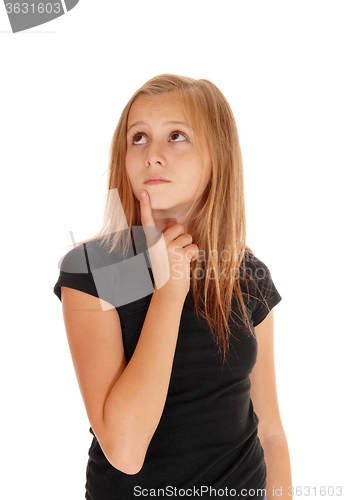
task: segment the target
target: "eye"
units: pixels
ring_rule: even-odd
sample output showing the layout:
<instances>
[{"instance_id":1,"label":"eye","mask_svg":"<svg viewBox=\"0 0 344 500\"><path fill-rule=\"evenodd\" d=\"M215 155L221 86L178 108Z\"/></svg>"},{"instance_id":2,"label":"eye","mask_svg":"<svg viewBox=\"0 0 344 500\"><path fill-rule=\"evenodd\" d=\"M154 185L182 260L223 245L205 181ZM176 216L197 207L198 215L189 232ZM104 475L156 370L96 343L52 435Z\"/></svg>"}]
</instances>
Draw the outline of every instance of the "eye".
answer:
<instances>
[{"instance_id":1,"label":"eye","mask_svg":"<svg viewBox=\"0 0 344 500\"><path fill-rule=\"evenodd\" d=\"M146 142L142 142L142 139L146 139L145 138L144 134L140 133L138 133L133 136L133 144L143 144Z\"/></svg>"},{"instance_id":2,"label":"eye","mask_svg":"<svg viewBox=\"0 0 344 500\"><path fill-rule=\"evenodd\" d=\"M179 132L180 131L175 131L170 135L171 141L172 142L183 142L188 140L188 138L185 133ZM138 145L145 144L147 141L145 134L141 133L137 133L133 135L133 137L132 141L134 145Z\"/></svg>"},{"instance_id":3,"label":"eye","mask_svg":"<svg viewBox=\"0 0 344 500\"><path fill-rule=\"evenodd\" d=\"M182 142L187 140L187 138L186 134L183 133L178 131L176 131L172 133L170 137L173 139L177 137L177 140L172 140L172 142ZM178 139L178 135L180 138L182 139Z\"/></svg>"}]
</instances>

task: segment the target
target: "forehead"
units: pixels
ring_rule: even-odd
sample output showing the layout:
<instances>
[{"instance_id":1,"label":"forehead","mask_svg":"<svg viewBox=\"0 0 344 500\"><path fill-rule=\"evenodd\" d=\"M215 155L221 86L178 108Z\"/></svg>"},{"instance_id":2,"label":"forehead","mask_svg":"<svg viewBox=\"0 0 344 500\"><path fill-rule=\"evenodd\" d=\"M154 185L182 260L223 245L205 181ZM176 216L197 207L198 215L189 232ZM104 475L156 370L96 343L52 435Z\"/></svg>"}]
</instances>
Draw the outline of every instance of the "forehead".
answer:
<instances>
[{"instance_id":1,"label":"forehead","mask_svg":"<svg viewBox=\"0 0 344 500\"><path fill-rule=\"evenodd\" d=\"M173 120L182 119L187 122L187 117L179 99L175 96L168 94L164 94L160 96L154 97L143 95L137 98L131 106L128 117L128 128L130 124L136 121L148 119L148 118L155 119L166 119Z\"/></svg>"}]
</instances>

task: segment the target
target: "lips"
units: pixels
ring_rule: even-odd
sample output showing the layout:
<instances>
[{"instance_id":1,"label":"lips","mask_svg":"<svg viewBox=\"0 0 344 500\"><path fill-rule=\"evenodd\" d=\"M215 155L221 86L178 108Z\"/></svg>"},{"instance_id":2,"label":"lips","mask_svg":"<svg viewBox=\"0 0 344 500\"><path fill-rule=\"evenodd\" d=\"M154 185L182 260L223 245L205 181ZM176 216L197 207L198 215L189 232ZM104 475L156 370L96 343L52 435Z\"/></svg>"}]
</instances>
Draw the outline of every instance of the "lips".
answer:
<instances>
[{"instance_id":1,"label":"lips","mask_svg":"<svg viewBox=\"0 0 344 500\"><path fill-rule=\"evenodd\" d=\"M152 179L154 180L149 180L144 183L150 185L160 184L164 184L169 182L171 181L167 181L159 179Z\"/></svg>"},{"instance_id":2,"label":"lips","mask_svg":"<svg viewBox=\"0 0 344 500\"><path fill-rule=\"evenodd\" d=\"M162 176L154 175L153 175L145 179L144 183L146 183L152 181L169 182L171 182L170 181Z\"/></svg>"}]
</instances>

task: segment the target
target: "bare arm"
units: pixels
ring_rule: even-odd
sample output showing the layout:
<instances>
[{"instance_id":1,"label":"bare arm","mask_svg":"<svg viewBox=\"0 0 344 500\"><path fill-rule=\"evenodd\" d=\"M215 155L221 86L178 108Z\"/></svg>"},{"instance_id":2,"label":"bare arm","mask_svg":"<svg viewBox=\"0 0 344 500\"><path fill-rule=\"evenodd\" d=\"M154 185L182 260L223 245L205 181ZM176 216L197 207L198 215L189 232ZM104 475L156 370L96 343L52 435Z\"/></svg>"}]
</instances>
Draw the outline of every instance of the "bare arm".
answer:
<instances>
[{"instance_id":1,"label":"bare arm","mask_svg":"<svg viewBox=\"0 0 344 500\"><path fill-rule=\"evenodd\" d=\"M149 443L160 420L166 399L170 378L184 300L182 296L168 296L159 290L153 293L137 346L130 361L126 367L120 322L117 311L113 309L103 312L98 299L77 290L61 287L64 318L70 348L79 385L91 425L107 458L113 466L125 473L134 474L141 469Z\"/></svg>"},{"instance_id":2,"label":"bare arm","mask_svg":"<svg viewBox=\"0 0 344 500\"><path fill-rule=\"evenodd\" d=\"M153 295L136 348L130 361L106 401L104 409L104 426L106 434L112 444L109 449L110 455L120 468L132 474L137 473L142 467L148 446L160 420L165 403L168 390L182 311L184 302L184 298L165 296L163 292L156 291Z\"/></svg>"},{"instance_id":3,"label":"bare arm","mask_svg":"<svg viewBox=\"0 0 344 500\"><path fill-rule=\"evenodd\" d=\"M254 327L258 342L258 354L256 363L250 376L251 384L251 397L254 409L259 418L258 435L263 448L267 470L267 476L266 493L267 500L272 500L276 497L273 492L281 489L278 498L292 500L291 491L289 488L292 484L291 469L288 445L281 419L278 402L275 372L274 357L274 331L273 310L266 317L258 326Z\"/></svg>"}]
</instances>

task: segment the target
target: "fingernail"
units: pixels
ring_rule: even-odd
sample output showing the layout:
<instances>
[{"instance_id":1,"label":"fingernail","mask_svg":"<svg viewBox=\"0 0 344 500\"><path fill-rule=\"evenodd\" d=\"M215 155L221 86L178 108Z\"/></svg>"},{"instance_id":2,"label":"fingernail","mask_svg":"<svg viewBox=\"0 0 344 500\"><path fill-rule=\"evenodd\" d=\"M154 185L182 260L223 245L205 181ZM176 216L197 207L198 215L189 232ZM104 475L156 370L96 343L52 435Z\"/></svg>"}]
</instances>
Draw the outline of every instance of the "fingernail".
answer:
<instances>
[{"instance_id":1,"label":"fingernail","mask_svg":"<svg viewBox=\"0 0 344 500\"><path fill-rule=\"evenodd\" d=\"M142 193L141 191L141 196L142 198L146 198L147 197L147 193L143 191Z\"/></svg>"}]
</instances>

